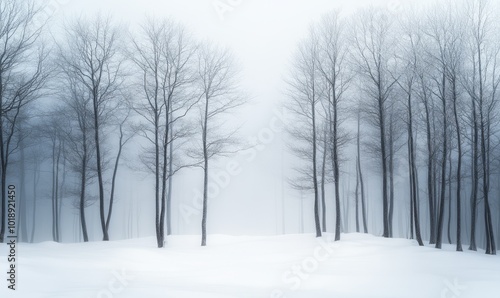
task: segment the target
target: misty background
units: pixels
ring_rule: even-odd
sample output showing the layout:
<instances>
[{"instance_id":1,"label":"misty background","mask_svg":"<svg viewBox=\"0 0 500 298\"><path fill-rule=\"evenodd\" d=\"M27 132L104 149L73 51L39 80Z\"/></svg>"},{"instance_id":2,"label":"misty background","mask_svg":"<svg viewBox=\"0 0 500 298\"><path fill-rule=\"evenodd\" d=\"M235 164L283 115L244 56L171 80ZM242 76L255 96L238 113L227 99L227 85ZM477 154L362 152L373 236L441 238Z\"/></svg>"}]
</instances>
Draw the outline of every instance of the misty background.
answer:
<instances>
[{"instance_id":1,"label":"misty background","mask_svg":"<svg viewBox=\"0 0 500 298\"><path fill-rule=\"evenodd\" d=\"M315 232L314 197L310 190L293 187L298 178L293 170L303 162L289 150L296 142L288 130L296 121L287 106L290 101L288 80L293 71L299 43L311 33L311 26L321 20L324 14L338 9L342 18L348 19L359 10L372 5L384 20L399 20L407 18L415 7L432 7L435 1L307 1L233 1L220 0L210 1L98 1L54 0L46 3L41 16L51 16L42 39L49 42L63 40L68 25L78 18L91 19L99 14L110 17L123 36L125 51L133 51L131 39L138 35L147 17L161 19L165 17L186 27L186 31L196 41L208 42L231 51L238 71L237 85L246 100L246 104L236 107L220 124L224 127L238 127L239 147L233 154L215 159L211 163L208 184L208 234L263 235ZM147 142L137 134L125 145L116 182L115 202L109 232L111 240L155 235L155 193L153 177L140 163ZM25 215L29 226L36 226L35 242L52 239L51 197L52 177L50 166L44 162L39 170L27 168L29 173L23 184L18 175L20 170L14 162L7 183L15 184L22 198L28 205ZM171 234L199 234L202 213L203 171L194 167L181 170L173 176ZM355 142L353 133L344 150L339 183L343 232L354 232L354 196L356 180ZM362 161L364 172L369 233L383 235L380 169L370 154L364 154ZM406 146L397 154L402 166L396 168L394 178L394 237L408 237L410 228L409 174L404 161ZM80 217L75 204L75 198L61 187L60 200L60 242L81 241ZM95 199L86 209L86 219L90 241L102 239L98 203ZM332 182L326 185L326 231L335 230L335 208ZM419 204L424 239L428 237L427 209L425 195L420 195ZM425 193L425 159L418 154L419 193ZM493 224L498 232L498 202L496 188L492 188ZM47 94L35 106L47 108L56 100ZM350 105L364 96L360 93L347 96L346 102ZM40 172L38 187L33 190L31 172ZM419 151L423 146L423 133L420 127L416 132ZM352 133L357 127L351 119L342 125ZM36 219L34 223L31 203L36 193L37 200ZM97 196L94 182L89 184L89 197ZM76 175L63 171L61 178L76 179ZM464 234L468 228L467 214L464 210ZM137 76L137 69L130 68L129 77ZM478 219L478 225L483 229L482 215ZM462 200L469 200L466 188ZM469 182L464 174L464 186ZM131 92L131 97L142 96ZM446 215L449 221L455 217ZM479 243L484 240L481 233Z\"/></svg>"}]
</instances>

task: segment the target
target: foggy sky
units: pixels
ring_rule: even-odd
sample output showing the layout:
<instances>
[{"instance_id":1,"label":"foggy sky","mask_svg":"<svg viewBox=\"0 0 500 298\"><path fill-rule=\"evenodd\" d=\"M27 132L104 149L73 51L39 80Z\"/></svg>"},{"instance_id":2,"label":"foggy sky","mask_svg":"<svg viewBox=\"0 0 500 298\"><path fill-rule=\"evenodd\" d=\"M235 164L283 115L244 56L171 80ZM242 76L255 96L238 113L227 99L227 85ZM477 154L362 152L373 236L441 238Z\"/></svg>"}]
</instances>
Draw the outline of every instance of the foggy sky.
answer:
<instances>
[{"instance_id":1,"label":"foggy sky","mask_svg":"<svg viewBox=\"0 0 500 298\"><path fill-rule=\"evenodd\" d=\"M157 17L169 17L184 24L197 40L210 40L231 49L240 63L243 78L241 85L248 94L250 99L248 104L241 108L236 116L241 122L243 139L265 135L277 122L275 112L282 113L281 105L286 99L284 94L285 86L283 79L288 73L290 62L297 44L307 33L309 25L320 18L322 14L341 7L347 15L359 7L374 3L386 8L389 15L398 13L409 1L382 0L378 1L308 0L243 0L239 1L189 0L88 0L84 1L70 0L52 0L51 4L55 25L78 16L91 16L99 12L112 15L114 20L128 27L131 32L137 31L139 25L146 15ZM251 153L241 153L230 159L221 159L212 171L216 176L232 161L237 163L241 173L234 175L228 183L218 184L220 191L218 195L209 205L208 232L220 234L268 234L281 233L282 228L281 207L283 197L287 209L286 220L286 232L299 233L299 209L300 195L288 188L285 175L291 176L290 163L292 158L287 152L283 141L284 133L273 133L272 138L266 140L269 144L259 147L254 157ZM142 174L138 174L126 169L118 182L119 189L115 217L111 225L120 225L125 222L130 210L136 210L140 216L142 236L153 236L154 193L153 180ZM199 234L201 216L191 216L187 222L179 217L179 204L192 205L193 198L202 191L202 174L195 170L186 170L174 178L173 215L174 233ZM304 206L306 231L312 228L312 201L306 200ZM91 234L98 238L97 212L90 211L89 219ZM213 6L217 3L235 3L232 10L221 15ZM128 151L127 156L131 158L138 153ZM118 228L114 234L123 230Z\"/></svg>"}]
</instances>

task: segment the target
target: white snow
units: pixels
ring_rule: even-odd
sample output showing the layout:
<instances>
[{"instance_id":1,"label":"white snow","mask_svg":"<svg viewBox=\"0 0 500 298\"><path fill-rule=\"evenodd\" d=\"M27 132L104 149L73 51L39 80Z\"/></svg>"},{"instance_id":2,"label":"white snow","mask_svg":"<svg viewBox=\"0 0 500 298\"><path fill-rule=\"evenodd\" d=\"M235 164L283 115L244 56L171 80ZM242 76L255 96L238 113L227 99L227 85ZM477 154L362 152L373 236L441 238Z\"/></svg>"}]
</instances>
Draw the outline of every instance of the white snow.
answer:
<instances>
[{"instance_id":1,"label":"white snow","mask_svg":"<svg viewBox=\"0 0 500 298\"><path fill-rule=\"evenodd\" d=\"M413 241L401 239L385 239L365 234L343 234L340 242L333 242L329 234L319 240L312 235L265 236L267 237L208 235L208 247L199 247L200 236L171 236L166 249L156 249L155 238L79 244L59 244L48 242L36 244L21 244L18 248L18 269L17 288L15 292L7 289L7 258L5 245L1 243L0 254L1 285L0 297L84 297L88 298L111 297L115 298L126 297L222 298L227 297L301 297L305 298L328 297L374 297L387 298L418 297L455 298L500 297L500 257L485 255L479 252L453 252L453 246L445 246L444 251L428 247L420 247Z\"/></svg>"}]
</instances>

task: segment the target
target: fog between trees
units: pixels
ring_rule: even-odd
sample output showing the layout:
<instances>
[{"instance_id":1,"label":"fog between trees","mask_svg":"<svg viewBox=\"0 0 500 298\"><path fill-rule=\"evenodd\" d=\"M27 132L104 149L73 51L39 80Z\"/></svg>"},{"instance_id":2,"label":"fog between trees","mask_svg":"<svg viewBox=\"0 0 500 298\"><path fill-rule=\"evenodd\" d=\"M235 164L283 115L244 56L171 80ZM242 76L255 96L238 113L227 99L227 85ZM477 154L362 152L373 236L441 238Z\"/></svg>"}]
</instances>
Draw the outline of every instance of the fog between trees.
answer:
<instances>
[{"instance_id":1,"label":"fog between trees","mask_svg":"<svg viewBox=\"0 0 500 298\"><path fill-rule=\"evenodd\" d=\"M341 232L367 232L389 237L415 238L421 246L426 240L440 248L443 242L455 243L458 251L465 242L469 249L485 248L487 254L495 254L500 226L499 176L498 91L500 75L497 63L500 51L496 3L480 0L438 3L432 7L408 9L396 16L376 7L367 8L348 16L339 11L327 13L312 25L307 36L298 44L288 70L284 70L283 104L289 114L287 138L295 171L287 175L293 188L313 197L314 227L318 238L324 232L335 232L335 240L341 240ZM82 241L89 241L86 209L98 208L102 240L113 239L112 224L120 173L126 166L153 177L154 197L142 197L140 203L153 205L157 247L163 247L172 231L176 183L171 178L187 168L203 169L203 206L200 218L202 245L207 245L207 219L210 215L208 185L213 161L230 156L253 145L241 141L238 128L227 124L232 112L243 108L252 98L240 85L240 67L231 51L208 41L199 41L181 24L166 18L145 18L138 30L129 30L106 15L74 18L65 22L60 34L51 34L51 23L38 21L43 8L30 1L0 0L0 144L2 203L0 241L4 240L6 229L6 191L9 184L16 184L18 191L19 238L23 241L37 241L37 223L43 218L51 217L51 240L61 241L61 229L68 228L61 220L62 204L69 204L78 215L78 234ZM51 203L50 214L39 214L40 202ZM395 222L395 213L404 214L405 226ZM379 187L371 190L366 180L378 181ZM350 180L355 187L343 187ZM128 145L138 150L126 151Z\"/></svg>"}]
</instances>

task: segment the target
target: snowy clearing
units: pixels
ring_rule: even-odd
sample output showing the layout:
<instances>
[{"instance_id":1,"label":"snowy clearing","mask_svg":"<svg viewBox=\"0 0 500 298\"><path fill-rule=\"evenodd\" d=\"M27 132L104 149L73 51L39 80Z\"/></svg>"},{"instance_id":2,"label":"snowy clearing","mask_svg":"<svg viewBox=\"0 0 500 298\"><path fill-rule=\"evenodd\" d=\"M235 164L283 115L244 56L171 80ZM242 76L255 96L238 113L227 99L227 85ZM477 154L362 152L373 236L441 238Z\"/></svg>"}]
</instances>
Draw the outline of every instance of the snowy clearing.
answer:
<instances>
[{"instance_id":1,"label":"snowy clearing","mask_svg":"<svg viewBox=\"0 0 500 298\"><path fill-rule=\"evenodd\" d=\"M385 239L369 235L357 234L344 234L341 242L333 243L331 235L327 235L321 240L309 235L263 236L233 236L209 235L207 248L198 247L200 236L171 236L166 249L156 249L154 238L80 244L58 244L50 242L35 244L21 244L18 248L18 270L17 291L9 291L4 277L0 297L145 297L207 298L240 297L381 297L414 297L459 298L500 297L500 257L471 252L456 253L451 245L442 250L426 247L418 247L415 242L403 239ZM2 245L0 266L5 277L7 266L6 245Z\"/></svg>"}]
</instances>

